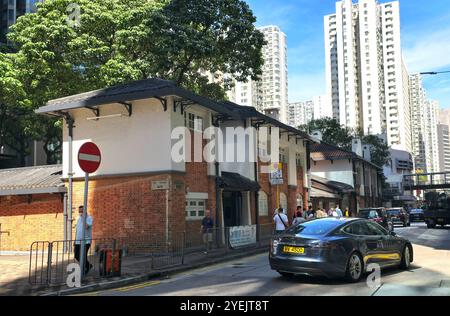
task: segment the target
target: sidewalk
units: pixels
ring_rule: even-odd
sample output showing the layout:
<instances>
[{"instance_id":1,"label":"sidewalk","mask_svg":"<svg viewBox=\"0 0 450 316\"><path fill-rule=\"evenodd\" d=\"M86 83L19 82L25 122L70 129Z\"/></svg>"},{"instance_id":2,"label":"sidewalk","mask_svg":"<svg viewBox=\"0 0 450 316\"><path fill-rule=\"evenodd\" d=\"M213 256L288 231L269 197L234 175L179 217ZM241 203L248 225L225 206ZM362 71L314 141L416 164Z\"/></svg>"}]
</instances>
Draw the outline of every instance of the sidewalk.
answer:
<instances>
[{"instance_id":1,"label":"sidewalk","mask_svg":"<svg viewBox=\"0 0 450 316\"><path fill-rule=\"evenodd\" d=\"M124 256L122 262L122 272L121 277L99 278L97 269L88 275L82 287L70 289L66 285L62 286L31 286L29 283L29 256L0 256L0 271L2 271L0 278L0 295L64 295L78 293L127 285L146 280L163 275L171 274L195 268L207 266L217 263L262 253L268 251L268 245L265 243L260 245L234 250L220 249L216 249L206 254L200 251L187 254L184 257L184 264L181 264L181 258L174 258L179 262L172 265L164 266L160 268L156 265L152 269L150 256Z\"/></svg>"}]
</instances>

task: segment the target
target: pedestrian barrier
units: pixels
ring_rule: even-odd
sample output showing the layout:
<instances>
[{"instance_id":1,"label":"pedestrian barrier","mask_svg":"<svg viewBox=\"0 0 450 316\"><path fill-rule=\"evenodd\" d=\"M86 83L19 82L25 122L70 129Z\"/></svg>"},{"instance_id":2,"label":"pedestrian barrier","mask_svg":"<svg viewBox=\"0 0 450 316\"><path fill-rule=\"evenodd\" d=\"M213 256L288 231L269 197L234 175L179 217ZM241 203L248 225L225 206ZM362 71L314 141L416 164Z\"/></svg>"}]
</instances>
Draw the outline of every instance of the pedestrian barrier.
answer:
<instances>
[{"instance_id":1,"label":"pedestrian barrier","mask_svg":"<svg viewBox=\"0 0 450 316\"><path fill-rule=\"evenodd\" d=\"M273 231L273 224L261 224L239 228L234 227L212 228L205 233L198 229L194 229L176 232L144 234L138 237L125 237L92 239L87 255L87 262L92 265L83 279L84 283L88 283L98 279L123 275L132 276L142 275L150 272L200 261L210 257L225 255L230 252L249 247L259 247L268 245ZM67 240L65 241L39 241L33 242L30 248L29 283L35 285L53 286L65 284L69 273L68 268L71 263L78 263L75 244L81 241Z\"/></svg>"}]
</instances>

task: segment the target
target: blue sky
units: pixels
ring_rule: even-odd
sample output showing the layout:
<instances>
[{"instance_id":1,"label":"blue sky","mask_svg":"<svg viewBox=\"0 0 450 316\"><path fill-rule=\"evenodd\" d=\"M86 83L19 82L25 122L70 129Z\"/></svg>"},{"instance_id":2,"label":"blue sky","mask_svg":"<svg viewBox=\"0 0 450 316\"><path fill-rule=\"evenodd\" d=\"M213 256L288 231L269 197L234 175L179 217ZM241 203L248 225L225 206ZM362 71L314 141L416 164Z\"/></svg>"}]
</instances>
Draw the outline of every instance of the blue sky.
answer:
<instances>
[{"instance_id":1,"label":"blue sky","mask_svg":"<svg viewBox=\"0 0 450 316\"><path fill-rule=\"evenodd\" d=\"M335 12L335 0L246 0L249 4L257 18L256 26L278 25L287 36L288 46L289 102L307 100L316 95L325 94L323 16ZM450 0L433 0L429 1L417 0L400 0L401 30L403 55L410 73L428 71L450 70ZM424 76L424 84L429 98L439 100L442 107L450 108L450 73L436 76ZM382 0L378 2L390 2Z\"/></svg>"}]
</instances>

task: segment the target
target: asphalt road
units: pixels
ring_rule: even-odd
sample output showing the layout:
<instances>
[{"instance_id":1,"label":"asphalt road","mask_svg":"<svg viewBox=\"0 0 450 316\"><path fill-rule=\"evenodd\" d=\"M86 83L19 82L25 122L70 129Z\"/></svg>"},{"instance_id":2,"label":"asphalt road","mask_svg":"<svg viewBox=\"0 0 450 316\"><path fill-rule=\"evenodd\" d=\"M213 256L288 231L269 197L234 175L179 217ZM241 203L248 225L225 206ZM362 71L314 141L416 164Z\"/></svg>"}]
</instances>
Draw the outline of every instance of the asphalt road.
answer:
<instances>
[{"instance_id":1,"label":"asphalt road","mask_svg":"<svg viewBox=\"0 0 450 316\"><path fill-rule=\"evenodd\" d=\"M86 294L96 296L145 296L150 295L173 296L262 296L337 295L353 296L416 295L450 295L450 227L430 230L422 223L413 223L411 227L396 227L395 231L401 236L409 238L414 245L415 259L410 270L406 271L395 269L388 269L381 272L381 283L369 286L365 278L357 284L349 284L339 279L333 280L300 276L289 279L280 276L276 271L272 271L268 263L267 254L263 254L174 275L166 279L160 279L120 288Z\"/></svg>"}]
</instances>

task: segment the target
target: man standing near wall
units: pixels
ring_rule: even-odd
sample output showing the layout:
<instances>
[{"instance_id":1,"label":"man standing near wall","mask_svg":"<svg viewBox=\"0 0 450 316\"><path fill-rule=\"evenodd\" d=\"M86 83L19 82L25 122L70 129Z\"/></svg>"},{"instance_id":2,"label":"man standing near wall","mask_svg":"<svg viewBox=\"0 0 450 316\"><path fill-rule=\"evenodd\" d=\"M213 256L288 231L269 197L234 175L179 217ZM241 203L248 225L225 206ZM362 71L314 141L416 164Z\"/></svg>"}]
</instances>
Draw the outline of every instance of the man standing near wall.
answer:
<instances>
[{"instance_id":1,"label":"man standing near wall","mask_svg":"<svg viewBox=\"0 0 450 316\"><path fill-rule=\"evenodd\" d=\"M82 238L83 214L84 210L84 206L79 206L79 216L76 227L76 234L74 246L74 252L75 258L81 265L80 258L80 253ZM85 275L92 269L92 265L87 259L88 254L91 244L92 237L92 233L93 217L87 214L86 222L85 237L86 242L85 247L85 256L84 256L86 264L85 265Z\"/></svg>"},{"instance_id":2,"label":"man standing near wall","mask_svg":"<svg viewBox=\"0 0 450 316\"><path fill-rule=\"evenodd\" d=\"M206 254L211 250L212 240L213 242L212 230L214 226L214 222L210 216L210 210L206 210L205 212L205 216L202 221L201 232L202 230L203 236L203 240L205 247L205 254Z\"/></svg>"}]
</instances>

